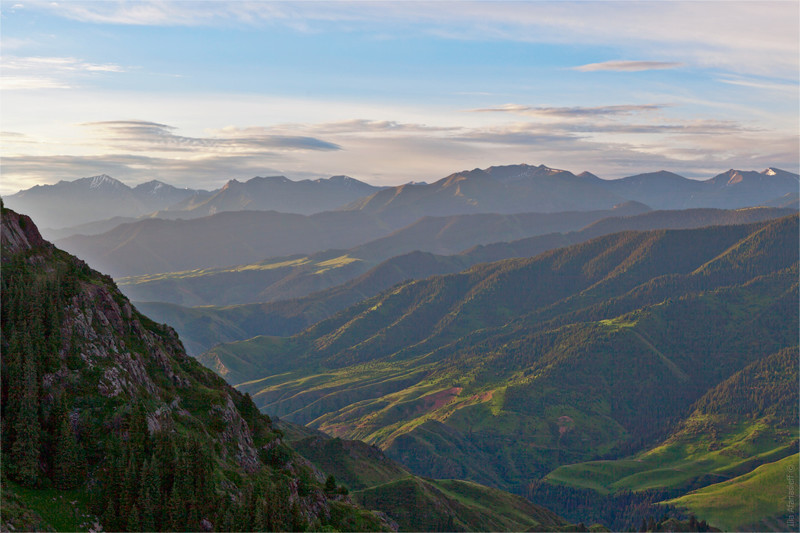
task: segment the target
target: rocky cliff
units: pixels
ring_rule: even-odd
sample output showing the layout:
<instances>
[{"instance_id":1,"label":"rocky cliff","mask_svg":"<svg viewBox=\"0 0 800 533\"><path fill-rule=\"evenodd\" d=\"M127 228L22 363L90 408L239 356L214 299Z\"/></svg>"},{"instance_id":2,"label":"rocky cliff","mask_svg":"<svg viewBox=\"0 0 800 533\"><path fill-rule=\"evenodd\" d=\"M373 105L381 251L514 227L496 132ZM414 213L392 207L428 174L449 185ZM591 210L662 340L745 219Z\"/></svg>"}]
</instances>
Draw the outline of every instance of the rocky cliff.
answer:
<instances>
[{"instance_id":1,"label":"rocky cliff","mask_svg":"<svg viewBox=\"0 0 800 533\"><path fill-rule=\"evenodd\" d=\"M285 444L269 418L259 413L251 401L186 354L176 332L139 314L108 277L92 270L83 262L45 242L29 217L2 209L2 422L3 530L50 526L79 530L93 524L106 530L255 530L324 527L351 530L388 529L387 522L351 503L347 496L323 489L324 476ZM63 490L73 498L73 518L53 506L36 507L47 489ZM41 516L31 522L32 510L37 510Z\"/></svg>"}]
</instances>

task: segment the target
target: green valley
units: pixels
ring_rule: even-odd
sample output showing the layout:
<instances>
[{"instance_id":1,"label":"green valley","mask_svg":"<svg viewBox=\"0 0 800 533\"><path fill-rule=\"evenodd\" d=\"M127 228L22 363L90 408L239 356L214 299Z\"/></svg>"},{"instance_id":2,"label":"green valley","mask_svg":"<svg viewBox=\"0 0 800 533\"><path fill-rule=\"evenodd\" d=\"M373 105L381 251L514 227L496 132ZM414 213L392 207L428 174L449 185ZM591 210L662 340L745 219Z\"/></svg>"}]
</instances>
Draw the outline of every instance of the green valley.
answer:
<instances>
[{"instance_id":1,"label":"green valley","mask_svg":"<svg viewBox=\"0 0 800 533\"><path fill-rule=\"evenodd\" d=\"M476 266L464 272L404 283L338 313L290 338L263 337L217 346L200 359L251 395L260 408L339 437L373 443L418 475L469 480L524 493L528 484L547 475L550 481L609 492L665 487L686 492L789 456L798 434L758 421L726 427L717 449L703 451L673 440L665 449L656 447L707 393L775 352L790 362L797 331L797 216L770 222L680 230L617 233L527 259L512 259Z\"/></svg>"}]
</instances>

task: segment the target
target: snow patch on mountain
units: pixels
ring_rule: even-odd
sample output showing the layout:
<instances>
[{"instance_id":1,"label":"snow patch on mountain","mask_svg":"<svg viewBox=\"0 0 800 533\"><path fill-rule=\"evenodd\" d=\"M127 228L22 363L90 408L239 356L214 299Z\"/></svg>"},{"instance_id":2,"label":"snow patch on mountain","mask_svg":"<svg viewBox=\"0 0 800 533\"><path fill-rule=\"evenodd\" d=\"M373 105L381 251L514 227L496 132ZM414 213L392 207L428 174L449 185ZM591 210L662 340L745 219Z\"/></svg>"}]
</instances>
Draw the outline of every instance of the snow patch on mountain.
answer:
<instances>
[{"instance_id":1,"label":"snow patch on mountain","mask_svg":"<svg viewBox=\"0 0 800 533\"><path fill-rule=\"evenodd\" d=\"M92 189L105 188L109 187L117 189L120 188L129 188L119 181L105 174L92 177L87 179L90 180L89 188Z\"/></svg>"}]
</instances>

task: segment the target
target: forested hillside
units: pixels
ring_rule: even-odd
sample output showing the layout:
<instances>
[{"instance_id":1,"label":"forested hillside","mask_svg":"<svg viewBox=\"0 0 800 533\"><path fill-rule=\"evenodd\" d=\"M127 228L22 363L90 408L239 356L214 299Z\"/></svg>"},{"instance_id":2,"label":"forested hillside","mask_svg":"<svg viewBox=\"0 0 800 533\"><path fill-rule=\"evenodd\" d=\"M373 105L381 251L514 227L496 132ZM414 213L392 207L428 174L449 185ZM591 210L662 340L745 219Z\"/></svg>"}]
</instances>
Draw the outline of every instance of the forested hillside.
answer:
<instances>
[{"instance_id":1,"label":"forested hillside","mask_svg":"<svg viewBox=\"0 0 800 533\"><path fill-rule=\"evenodd\" d=\"M311 464L282 443L281 435L267 416L260 414L249 397L237 392L185 354L175 332L140 315L117 290L111 279L90 269L86 264L44 242L30 218L2 209L2 439L3 530L54 528L69 531L101 527L105 530L181 531L224 530L293 530L327 526L347 530L382 530L390 527L383 519L352 504L345 496L328 495Z\"/></svg>"}]
</instances>

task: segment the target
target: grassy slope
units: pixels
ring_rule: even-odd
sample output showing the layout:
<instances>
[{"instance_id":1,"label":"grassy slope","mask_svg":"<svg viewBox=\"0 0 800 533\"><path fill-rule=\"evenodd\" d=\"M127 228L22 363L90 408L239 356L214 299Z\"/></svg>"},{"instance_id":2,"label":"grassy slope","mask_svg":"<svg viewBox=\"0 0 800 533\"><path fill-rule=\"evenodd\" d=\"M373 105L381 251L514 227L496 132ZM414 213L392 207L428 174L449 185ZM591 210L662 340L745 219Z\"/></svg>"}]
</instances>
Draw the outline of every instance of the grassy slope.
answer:
<instances>
[{"instance_id":1,"label":"grassy slope","mask_svg":"<svg viewBox=\"0 0 800 533\"><path fill-rule=\"evenodd\" d=\"M797 483L798 441L798 380L797 347L778 352L749 365L712 389L696 402L692 412L661 445L626 459L581 463L558 468L545 478L548 482L607 493L625 489L630 490L660 489L687 494L665 502L682 508L723 529L766 530L781 530L787 516L797 512L795 495L793 512L789 503L792 479Z\"/></svg>"},{"instance_id":2,"label":"grassy slope","mask_svg":"<svg viewBox=\"0 0 800 533\"><path fill-rule=\"evenodd\" d=\"M455 480L434 480L415 476L402 466L386 457L379 449L361 442L332 438L304 427L282 422L280 428L284 430L293 447L323 471L334 475L337 482L351 490L352 497L363 506L384 511L399 524L402 531L458 530L477 531L518 531L533 528L552 530L562 528L568 524L549 511L518 496L473 483Z\"/></svg>"},{"instance_id":3,"label":"grassy slope","mask_svg":"<svg viewBox=\"0 0 800 533\"><path fill-rule=\"evenodd\" d=\"M416 531L457 530L476 531L509 531L540 530L555 531L568 529L568 525L550 512L529 502L521 497L466 481L454 480L430 480L412 476L354 492L354 496L359 503L368 508L391 509L390 515L407 530Z\"/></svg>"},{"instance_id":4,"label":"grassy slope","mask_svg":"<svg viewBox=\"0 0 800 533\"><path fill-rule=\"evenodd\" d=\"M88 501L89 497L86 490L82 489L65 490L49 489L34 489L23 487L13 482L4 479L2 495L3 525L11 524L17 529L24 530L28 528L38 531L75 531L88 530L94 523L96 519L88 512Z\"/></svg>"},{"instance_id":5,"label":"grassy slope","mask_svg":"<svg viewBox=\"0 0 800 533\"><path fill-rule=\"evenodd\" d=\"M711 523L726 530L763 531L788 531L791 525L786 523L788 517L793 517L796 529L798 512L798 473L800 455L795 453L780 460L760 466L750 472L726 481L702 488L667 502L685 508Z\"/></svg>"},{"instance_id":6,"label":"grassy slope","mask_svg":"<svg viewBox=\"0 0 800 533\"><path fill-rule=\"evenodd\" d=\"M442 477L460 477L507 487L540 475L561 464L581 462L606 452L645 445L631 441L630 434L655 436L666 424L710 388L759 357L796 341L796 217L765 226L616 235L532 259L508 261L474 268L464 273L403 285L345 311L289 340L262 338L228 345L207 354L206 363L219 363L233 381L260 374L266 377L242 384L262 408L324 429L335 435L377 443L414 470ZM719 262L738 264L741 268L714 269ZM672 390L671 402L664 402L659 390Z\"/></svg>"},{"instance_id":7,"label":"grassy slope","mask_svg":"<svg viewBox=\"0 0 800 533\"><path fill-rule=\"evenodd\" d=\"M749 365L712 389L697 401L692 412L662 444L627 459L589 462L560 467L545 477L549 482L596 490L605 493L621 490L667 489L690 490L696 487L726 480L745 473L762 464L782 459L796 452L799 432L797 409L798 397L797 384L798 378L797 347L782 350Z\"/></svg>"}]
</instances>

